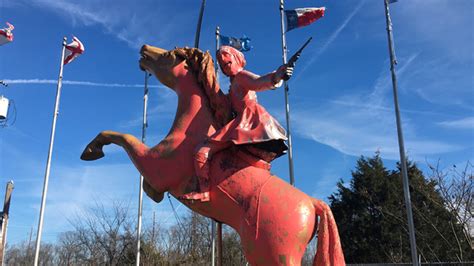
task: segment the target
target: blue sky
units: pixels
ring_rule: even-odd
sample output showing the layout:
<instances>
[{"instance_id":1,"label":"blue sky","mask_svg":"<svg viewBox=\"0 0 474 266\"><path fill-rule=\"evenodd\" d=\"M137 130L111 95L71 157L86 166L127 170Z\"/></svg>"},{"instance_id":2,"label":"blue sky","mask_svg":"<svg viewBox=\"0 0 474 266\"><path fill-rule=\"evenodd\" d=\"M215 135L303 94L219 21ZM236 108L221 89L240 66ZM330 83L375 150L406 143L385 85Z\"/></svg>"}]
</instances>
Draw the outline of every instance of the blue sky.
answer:
<instances>
[{"instance_id":1,"label":"blue sky","mask_svg":"<svg viewBox=\"0 0 474 266\"><path fill-rule=\"evenodd\" d=\"M86 53L64 68L64 78L44 223L43 240L54 241L57 234L71 227L68 221L74 214L83 212L97 200L109 205L114 200L128 201L132 216L136 212L138 197L138 173L122 150L116 147L106 147L106 158L93 162L80 161L79 157L86 144L100 131L109 129L141 136L142 102L144 73L138 69L139 47L145 43L168 49L178 46L193 46L200 1L144 1L0 0L0 25L7 21L14 25L15 42L0 47L0 78L10 84L8 88L0 87L0 93L14 101L17 115L15 125L0 129L0 186L10 180L15 182L10 215L8 240L14 243L26 239L31 231L36 232L54 106L62 37L76 35L86 47ZM383 0L307 1L286 1L286 8L327 6L326 15L314 24L287 33L287 40L290 51L294 51L311 35L313 40L298 62L294 76L290 82L290 102L294 148L296 187L315 197L325 199L335 191L335 184L341 177L347 181L359 155L371 156L379 150L388 167L393 168L399 156L389 66ZM426 170L426 162L435 163L440 160L441 166L461 165L474 159L473 4L471 0L401 0L390 6L394 28L400 103L407 155ZM278 0L245 1L223 1L208 0L201 35L200 48L215 53L215 26L220 25L222 34L239 37L245 34L252 39L253 49L246 54L249 70L263 75L282 64ZM168 133L176 108L176 95L151 78L147 143L156 144ZM259 100L284 126L284 92L280 90L259 93ZM156 205L145 197L144 223L150 223L153 211L164 226L175 222L168 199ZM274 161L273 172L288 181L287 156ZM221 86L226 92L229 82L221 78ZM186 209L174 201L179 213L183 214Z\"/></svg>"}]
</instances>

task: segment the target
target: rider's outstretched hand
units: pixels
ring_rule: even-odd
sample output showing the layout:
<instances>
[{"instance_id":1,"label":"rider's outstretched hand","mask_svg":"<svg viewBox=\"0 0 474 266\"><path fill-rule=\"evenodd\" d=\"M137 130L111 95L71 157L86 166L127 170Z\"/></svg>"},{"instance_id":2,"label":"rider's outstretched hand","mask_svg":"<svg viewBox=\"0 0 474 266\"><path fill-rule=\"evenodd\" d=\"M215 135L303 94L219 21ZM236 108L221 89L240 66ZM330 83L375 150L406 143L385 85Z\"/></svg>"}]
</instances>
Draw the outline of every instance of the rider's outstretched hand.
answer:
<instances>
[{"instance_id":1,"label":"rider's outstretched hand","mask_svg":"<svg viewBox=\"0 0 474 266\"><path fill-rule=\"evenodd\" d=\"M280 66L276 72L277 73L275 73L278 80L276 81L284 80L286 81L290 79L293 73L293 70L295 68L286 64L285 64L281 66Z\"/></svg>"}]
</instances>

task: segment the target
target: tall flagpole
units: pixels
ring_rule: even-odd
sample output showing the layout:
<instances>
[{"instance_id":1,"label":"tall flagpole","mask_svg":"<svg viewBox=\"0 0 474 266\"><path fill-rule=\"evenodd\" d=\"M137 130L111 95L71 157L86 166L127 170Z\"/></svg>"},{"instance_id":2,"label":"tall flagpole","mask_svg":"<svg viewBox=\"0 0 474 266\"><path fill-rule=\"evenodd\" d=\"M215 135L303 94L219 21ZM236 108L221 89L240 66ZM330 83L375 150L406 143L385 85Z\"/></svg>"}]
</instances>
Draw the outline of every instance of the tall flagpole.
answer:
<instances>
[{"instance_id":1,"label":"tall flagpole","mask_svg":"<svg viewBox=\"0 0 474 266\"><path fill-rule=\"evenodd\" d=\"M7 228L9 216L9 212L12 192L14 188L14 184L12 180L8 181L6 187L5 197L2 214L0 218L2 221L0 228L1 232L0 243L0 265L5 265L4 261L5 255L5 249L7 241Z\"/></svg>"},{"instance_id":2,"label":"tall flagpole","mask_svg":"<svg viewBox=\"0 0 474 266\"><path fill-rule=\"evenodd\" d=\"M202 0L202 2L200 10L199 18L198 20L196 33L195 38L195 42L194 46L195 48L199 48L200 31L201 31L202 20L205 7L206 1L207 0Z\"/></svg>"},{"instance_id":3,"label":"tall flagpole","mask_svg":"<svg viewBox=\"0 0 474 266\"><path fill-rule=\"evenodd\" d=\"M222 266L222 223L218 222L212 221L211 226L212 242L211 246L212 250L211 261L212 259L211 265L214 266L216 262L218 266ZM202 1L197 27L194 47L199 49L199 44L200 34L202 22L206 1L207 0L202 0ZM219 26L216 30L216 44L218 49ZM216 259L216 248L217 250L217 260ZM217 240L216 237L215 230L217 233ZM216 75L218 69L216 67ZM217 222L217 228L215 227Z\"/></svg>"},{"instance_id":4,"label":"tall flagpole","mask_svg":"<svg viewBox=\"0 0 474 266\"><path fill-rule=\"evenodd\" d=\"M62 43L62 53L60 66L60 70L58 79L56 99L52 125L49 149L47 160L44 182L42 197L40 212L37 234L34 264L36 266L38 265L38 261L40 248L41 239L43 222L44 211L47 193L50 171L51 163L55 132L56 124L58 113L62 82L63 74L64 59L65 55L65 50L67 38L65 36Z\"/></svg>"},{"instance_id":5,"label":"tall flagpole","mask_svg":"<svg viewBox=\"0 0 474 266\"><path fill-rule=\"evenodd\" d=\"M216 256L216 226L217 222L214 220L212 220L211 223L211 235L212 233L211 239L212 237L211 244L211 266L215 266ZM217 26L215 31L216 45L216 51L218 50L219 46L219 40L220 30L219 26ZM218 65L217 63L215 69L216 75L216 79L218 82Z\"/></svg>"},{"instance_id":6,"label":"tall flagpole","mask_svg":"<svg viewBox=\"0 0 474 266\"><path fill-rule=\"evenodd\" d=\"M389 0L384 0L387 29L390 58L391 70L391 74L393 89L395 110L397 127L398 138L400 155L400 159L403 183L405 203L407 212L409 231L410 242L412 261L413 265L418 266L419 262L417 256L415 230L414 226L411 202L409 188L409 182L408 178L406 161L404 143L401 122L398 99L397 90L397 81L396 77L395 66L397 64L394 49L391 18L389 12Z\"/></svg>"},{"instance_id":7,"label":"tall flagpole","mask_svg":"<svg viewBox=\"0 0 474 266\"><path fill-rule=\"evenodd\" d=\"M136 266L140 266L140 257L141 237L142 221L143 199L143 185L144 179L143 175L140 175L139 192L138 212L137 231L137 235ZM148 93L148 83L149 73L145 71L144 89L143 106L143 114L142 137L142 142L145 143L146 128L148 127L147 118Z\"/></svg>"},{"instance_id":8,"label":"tall flagpole","mask_svg":"<svg viewBox=\"0 0 474 266\"><path fill-rule=\"evenodd\" d=\"M292 149L292 141L290 127L290 116L289 97L288 99L289 93L289 89L287 81L284 81L285 102L286 110L285 108L286 114L287 131L288 143L288 155L289 163L290 185L294 185L295 182L294 177L293 156ZM280 0L280 10L282 41L283 64L287 64L287 51L285 30L284 17L284 0Z\"/></svg>"},{"instance_id":9,"label":"tall flagpole","mask_svg":"<svg viewBox=\"0 0 474 266\"><path fill-rule=\"evenodd\" d=\"M212 260L211 265L214 266L216 265L221 266L222 264L222 224L221 222L217 222L213 220L211 225L212 235ZM218 25L215 32L216 38L216 52L217 52L220 46L220 29ZM219 84L219 66L217 63L215 66L216 79Z\"/></svg>"}]
</instances>

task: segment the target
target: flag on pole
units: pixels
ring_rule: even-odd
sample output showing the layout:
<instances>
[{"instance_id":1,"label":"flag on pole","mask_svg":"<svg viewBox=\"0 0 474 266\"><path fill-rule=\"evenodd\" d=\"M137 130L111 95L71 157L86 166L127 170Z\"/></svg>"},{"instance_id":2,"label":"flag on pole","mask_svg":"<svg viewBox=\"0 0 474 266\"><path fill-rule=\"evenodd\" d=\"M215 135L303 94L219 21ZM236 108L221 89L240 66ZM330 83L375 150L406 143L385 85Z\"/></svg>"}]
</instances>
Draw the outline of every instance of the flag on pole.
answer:
<instances>
[{"instance_id":1,"label":"flag on pole","mask_svg":"<svg viewBox=\"0 0 474 266\"><path fill-rule=\"evenodd\" d=\"M66 48L65 52L64 65L68 64L69 63L84 52L84 47L80 40L77 37L73 36L73 41L69 44L67 44L65 48Z\"/></svg>"},{"instance_id":2,"label":"flag on pole","mask_svg":"<svg viewBox=\"0 0 474 266\"><path fill-rule=\"evenodd\" d=\"M293 29L306 26L314 22L320 18L324 16L325 7L321 7L319 8L299 8L291 10L285 10L285 14L287 19L287 32Z\"/></svg>"},{"instance_id":3,"label":"flag on pole","mask_svg":"<svg viewBox=\"0 0 474 266\"><path fill-rule=\"evenodd\" d=\"M14 37L12 31L14 28L15 27L11 24L7 22L6 21L7 28L0 29L0 46L5 44L8 43L12 42Z\"/></svg>"},{"instance_id":4,"label":"flag on pole","mask_svg":"<svg viewBox=\"0 0 474 266\"><path fill-rule=\"evenodd\" d=\"M220 43L221 47L223 45L231 46L243 52L249 51L251 48L250 42L250 38L249 38L244 35L244 36L240 38L223 36L224 35L220 35L219 37L220 39Z\"/></svg>"}]
</instances>

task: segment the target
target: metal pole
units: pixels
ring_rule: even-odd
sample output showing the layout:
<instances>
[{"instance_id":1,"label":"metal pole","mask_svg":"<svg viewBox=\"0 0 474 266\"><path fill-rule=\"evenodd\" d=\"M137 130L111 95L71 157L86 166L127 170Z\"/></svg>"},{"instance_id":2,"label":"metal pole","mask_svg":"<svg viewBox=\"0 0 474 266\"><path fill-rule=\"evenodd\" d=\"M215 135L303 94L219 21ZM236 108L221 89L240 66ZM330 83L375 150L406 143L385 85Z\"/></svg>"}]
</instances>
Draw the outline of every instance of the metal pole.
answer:
<instances>
[{"instance_id":1,"label":"metal pole","mask_svg":"<svg viewBox=\"0 0 474 266\"><path fill-rule=\"evenodd\" d=\"M137 242L136 265L139 266L140 262L140 255L141 235L142 221L143 199L143 187L144 177L140 174L139 193L138 211L137 232ZM146 129L148 125L147 120L147 115L148 93L148 83L149 73L145 71L144 89L143 106L143 114L142 137L142 142L145 143Z\"/></svg>"},{"instance_id":2,"label":"metal pole","mask_svg":"<svg viewBox=\"0 0 474 266\"><path fill-rule=\"evenodd\" d=\"M195 42L194 46L195 48L199 48L200 31L201 31L202 20L205 7L206 0L202 0L202 2L199 17L197 25L196 35L195 38Z\"/></svg>"},{"instance_id":3,"label":"metal pole","mask_svg":"<svg viewBox=\"0 0 474 266\"><path fill-rule=\"evenodd\" d=\"M0 255L0 265L4 266L4 259L6 242L7 234L7 228L9 216L9 211L11 199L11 195L14 188L14 184L13 181L12 181L7 182L5 197L3 210L1 220L2 218L1 229L1 243L0 250L1 248Z\"/></svg>"},{"instance_id":4,"label":"metal pole","mask_svg":"<svg viewBox=\"0 0 474 266\"><path fill-rule=\"evenodd\" d=\"M212 257L211 266L215 266L217 260L217 265L222 265L222 223L213 220L211 224L212 238ZM218 25L215 32L216 36L216 51L219 49L220 45L219 36L220 38L220 29ZM219 71L219 66L217 63L215 67L217 81L219 80L219 76L218 69Z\"/></svg>"},{"instance_id":5,"label":"metal pole","mask_svg":"<svg viewBox=\"0 0 474 266\"><path fill-rule=\"evenodd\" d=\"M211 265L214 266L215 266L215 262L216 254L215 249L216 251L216 221L212 219L211 224Z\"/></svg>"},{"instance_id":6,"label":"metal pole","mask_svg":"<svg viewBox=\"0 0 474 266\"><path fill-rule=\"evenodd\" d=\"M292 141L290 127L290 116L289 97L288 99L289 93L289 89L287 81L284 81L285 102L286 110L285 108L286 114L287 131L288 143L288 156L289 164L290 184L293 185L295 184L294 175L293 159L292 146ZM283 64L287 64L287 51L285 30L284 17L284 0L280 0L280 10L282 41Z\"/></svg>"},{"instance_id":7,"label":"metal pole","mask_svg":"<svg viewBox=\"0 0 474 266\"><path fill-rule=\"evenodd\" d=\"M405 203L407 211L411 252L412 261L413 265L417 266L419 265L416 247L415 229L414 226L412 210L409 187L409 182L408 178L406 161L404 143L401 122L398 99L397 90L397 81L396 77L395 66L397 64L394 49L391 18L389 12L389 5L388 0L384 0L387 29L388 41L390 57L391 71L391 75L393 88L396 119L398 138L400 155L400 159L403 183Z\"/></svg>"},{"instance_id":8,"label":"metal pole","mask_svg":"<svg viewBox=\"0 0 474 266\"><path fill-rule=\"evenodd\" d=\"M211 232L212 236L211 247L211 266L215 266L216 256L216 226L217 222L214 220L212 220L211 225ZM219 48L219 41L220 29L218 25L216 28L215 34L216 40L216 52ZM215 67L216 76L216 80L218 80L218 69L219 67L217 63Z\"/></svg>"},{"instance_id":9,"label":"metal pole","mask_svg":"<svg viewBox=\"0 0 474 266\"><path fill-rule=\"evenodd\" d=\"M216 37L216 54L218 50L219 50L220 46L220 27L218 26L217 25L215 33ZM218 73L219 68L219 64L217 62L215 67L216 75L216 80L219 81L219 71Z\"/></svg>"},{"instance_id":10,"label":"metal pole","mask_svg":"<svg viewBox=\"0 0 474 266\"><path fill-rule=\"evenodd\" d=\"M217 241L216 245L217 249L217 266L222 266L222 262L223 258L222 253L223 248L222 247L222 224L221 222L217 222Z\"/></svg>"},{"instance_id":11,"label":"metal pole","mask_svg":"<svg viewBox=\"0 0 474 266\"><path fill-rule=\"evenodd\" d=\"M49 149L48 154L45 174L41 204L39 220L37 233L35 254L34 265L37 266L38 264L39 255L41 239L43 222L44 211L47 193L50 171L51 163L55 132L56 124L58 113L62 82L63 74L64 59L65 55L65 50L67 38L64 36L62 44L62 53L60 65L60 70L58 79L56 99L51 132Z\"/></svg>"}]
</instances>

